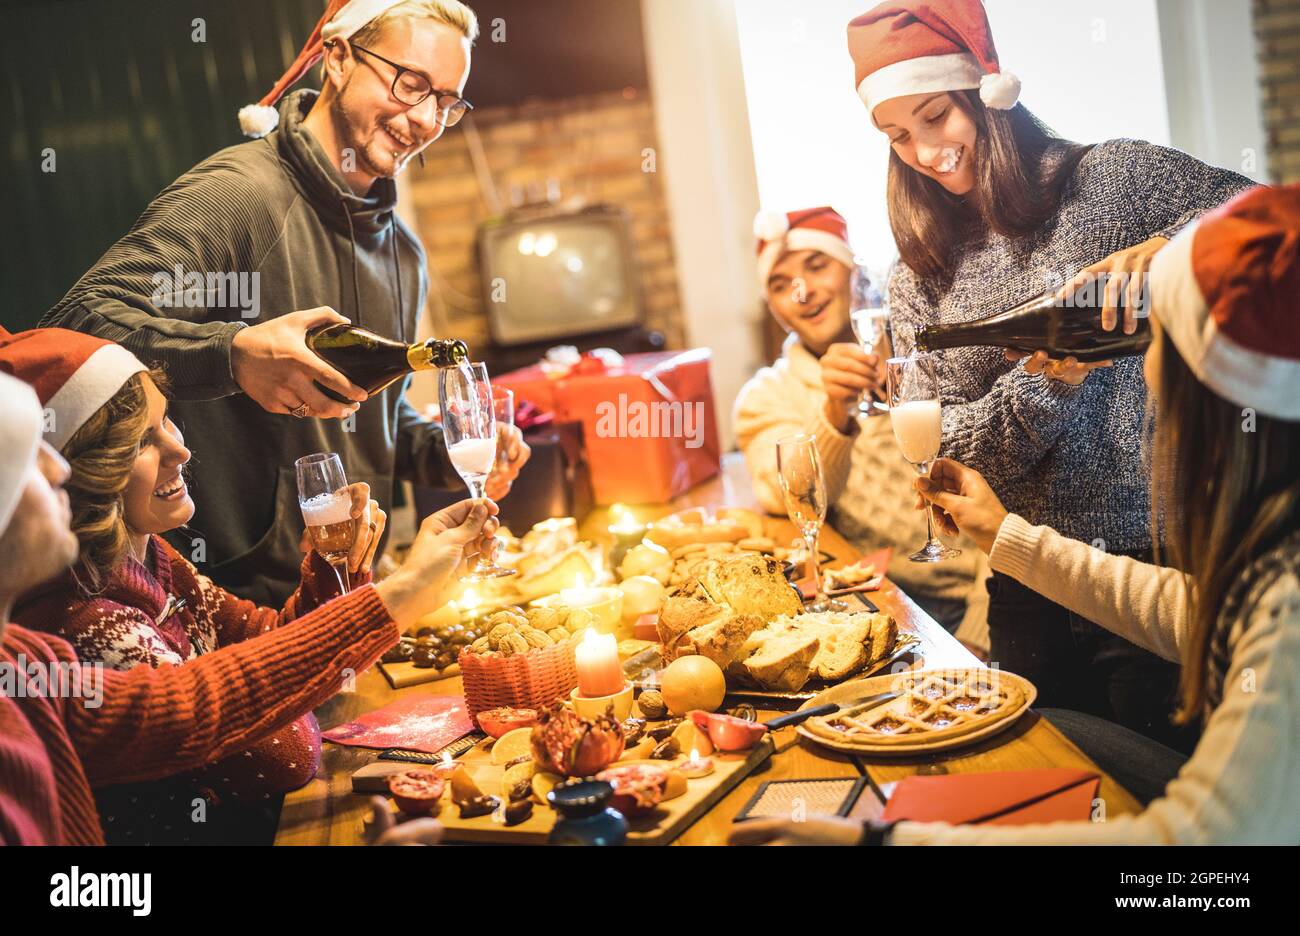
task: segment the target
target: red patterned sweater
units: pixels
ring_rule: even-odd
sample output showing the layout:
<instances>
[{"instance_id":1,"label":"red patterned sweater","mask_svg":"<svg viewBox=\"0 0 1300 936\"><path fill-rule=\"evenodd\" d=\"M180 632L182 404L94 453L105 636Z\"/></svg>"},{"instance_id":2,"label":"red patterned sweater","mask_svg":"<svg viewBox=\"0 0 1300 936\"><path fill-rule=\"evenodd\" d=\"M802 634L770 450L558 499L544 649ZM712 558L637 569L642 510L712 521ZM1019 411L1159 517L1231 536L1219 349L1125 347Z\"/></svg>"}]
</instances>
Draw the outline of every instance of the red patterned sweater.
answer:
<instances>
[{"instance_id":1,"label":"red patterned sweater","mask_svg":"<svg viewBox=\"0 0 1300 936\"><path fill-rule=\"evenodd\" d=\"M201 656L183 666L136 667L124 673L82 665L67 641L10 625L0 641L0 721L0 844L102 844L104 839L91 788L158 779L230 757L270 737L337 693L348 670L360 673L398 640L399 632L374 588L367 585L267 633ZM32 686L31 673L76 672L84 689L80 694L42 692ZM15 674L27 674L24 691L12 692ZM98 702L84 687L95 685L102 678Z\"/></svg>"},{"instance_id":2,"label":"red patterned sweater","mask_svg":"<svg viewBox=\"0 0 1300 936\"><path fill-rule=\"evenodd\" d=\"M118 671L141 665L179 664L276 628L338 596L340 589L332 569L314 551L303 559L300 587L279 611L246 601L214 585L162 538L154 536L149 541L148 567L131 558L124 560L100 595L86 598L68 574L22 598L13 615L14 624L68 639L82 662L99 661ZM189 776L166 784L97 791L109 841L132 842L189 840L187 830L194 824L175 819L188 814L193 796L202 796L214 808L226 803L250 806L306 784L318 769L321 741L316 718L309 711L279 731L245 751ZM169 596L187 601L184 607L159 624ZM359 578L358 586L369 582L369 573Z\"/></svg>"}]
</instances>

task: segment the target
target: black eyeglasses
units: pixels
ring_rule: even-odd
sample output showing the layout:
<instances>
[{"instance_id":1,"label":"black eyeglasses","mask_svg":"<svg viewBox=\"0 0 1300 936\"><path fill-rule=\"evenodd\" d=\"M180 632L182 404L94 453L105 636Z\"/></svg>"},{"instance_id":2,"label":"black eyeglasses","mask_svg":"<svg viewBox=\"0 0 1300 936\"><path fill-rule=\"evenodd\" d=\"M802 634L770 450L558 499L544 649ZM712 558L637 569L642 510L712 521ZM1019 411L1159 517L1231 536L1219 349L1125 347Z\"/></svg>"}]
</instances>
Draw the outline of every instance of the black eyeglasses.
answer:
<instances>
[{"instance_id":1,"label":"black eyeglasses","mask_svg":"<svg viewBox=\"0 0 1300 936\"><path fill-rule=\"evenodd\" d=\"M432 96L437 95L437 122L444 127L455 126L468 111L474 109L470 103L453 92L434 89L428 79L422 74L400 65L356 44L351 44L351 48L384 62L396 70L391 89L392 96L400 102L409 106L416 106Z\"/></svg>"}]
</instances>

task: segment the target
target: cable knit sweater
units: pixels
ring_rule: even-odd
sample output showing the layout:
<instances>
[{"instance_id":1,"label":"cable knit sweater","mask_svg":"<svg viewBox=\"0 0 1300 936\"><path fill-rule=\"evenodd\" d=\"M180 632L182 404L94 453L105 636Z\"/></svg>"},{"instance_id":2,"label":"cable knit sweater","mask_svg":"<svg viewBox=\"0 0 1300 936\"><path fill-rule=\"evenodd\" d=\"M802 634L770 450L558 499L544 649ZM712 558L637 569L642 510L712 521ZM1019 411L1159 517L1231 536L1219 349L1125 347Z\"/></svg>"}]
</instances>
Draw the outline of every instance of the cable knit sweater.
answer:
<instances>
[{"instance_id":1,"label":"cable knit sweater","mask_svg":"<svg viewBox=\"0 0 1300 936\"><path fill-rule=\"evenodd\" d=\"M999 348L977 347L941 351L938 362L943 408L943 454L980 471L1009 509L1070 536L1118 552L1150 547L1147 471L1142 462L1145 391L1141 359L1129 358L1091 374L1079 387L1024 372L1023 364L1009 364ZM1014 239L990 233L961 247L953 282L945 291L921 280L901 262L890 280L889 300L896 333L921 324L966 322L994 314L1063 282L1084 267L1157 235L1170 237L1197 216L1254 184L1243 176L1202 163L1181 152L1140 141L1119 139L1096 144L1082 159L1054 217L1033 235ZM1060 147L1051 149L1044 160L1060 159Z\"/></svg>"},{"instance_id":2,"label":"cable knit sweater","mask_svg":"<svg viewBox=\"0 0 1300 936\"><path fill-rule=\"evenodd\" d=\"M784 343L782 356L772 366L762 368L742 388L736 402L734 420L739 446L744 453L757 499L765 510L783 515L786 511L776 465L776 441L783 436L802 433L815 435L825 477L832 526L863 552L891 546L894 552L888 571L889 578L908 592L954 599L966 599L973 583L988 566L974 544L963 539L961 557L938 564L912 563L906 558L926 541L925 513L915 510L914 470L901 454L887 416L853 420L847 435L830 424L823 413L827 397L822 386L819 360L792 333ZM982 607L988 600L982 587L970 595Z\"/></svg>"},{"instance_id":3,"label":"cable knit sweater","mask_svg":"<svg viewBox=\"0 0 1300 936\"><path fill-rule=\"evenodd\" d=\"M281 610L260 607L218 587L160 537L149 539L148 567L129 557L116 570L101 593L86 598L69 573L22 597L12 616L15 624L68 639L82 662L101 662L118 671L138 666L179 665L224 646L232 645L280 626L338 596L340 589L332 569L313 551L303 558L300 585ZM320 765L320 730L310 711L257 745L194 775L170 778L166 781L96 791L98 807L103 816L109 841L135 844L189 841L195 825L187 820L195 795L204 797L213 811L225 804L256 804L308 783ZM186 600L186 605L162 623L157 622L170 596ZM210 815L206 829L219 825L220 815ZM358 584L369 582L368 571Z\"/></svg>"},{"instance_id":4,"label":"cable knit sweater","mask_svg":"<svg viewBox=\"0 0 1300 936\"><path fill-rule=\"evenodd\" d=\"M91 788L154 779L197 768L251 747L330 698L339 690L346 670L361 672L399 639L399 631L373 586L365 586L282 627L203 656L183 666L136 667L127 672L102 670L102 704L92 708L81 698L43 694L0 694L0 844L103 844L103 836ZM81 671L87 684L97 679L66 641L10 624L0 641L0 672L64 666Z\"/></svg>"},{"instance_id":5,"label":"cable knit sweater","mask_svg":"<svg viewBox=\"0 0 1300 936\"><path fill-rule=\"evenodd\" d=\"M1294 534L1245 570L1232 590L1220 632L1226 634L1226 671L1213 681L1222 685L1222 700L1210 711L1195 751L1162 796L1137 815L1111 817L1102 822L1068 822L1022 826L952 826L930 823L899 823L890 837L893 844L1300 844L1300 789L1294 780L1300 772L1300 534ZM1179 661L1187 643L1188 579L1177 571L1110 555L1010 513L1001 526L990 556L993 569L1011 576L1058 603L1169 660Z\"/></svg>"}]
</instances>

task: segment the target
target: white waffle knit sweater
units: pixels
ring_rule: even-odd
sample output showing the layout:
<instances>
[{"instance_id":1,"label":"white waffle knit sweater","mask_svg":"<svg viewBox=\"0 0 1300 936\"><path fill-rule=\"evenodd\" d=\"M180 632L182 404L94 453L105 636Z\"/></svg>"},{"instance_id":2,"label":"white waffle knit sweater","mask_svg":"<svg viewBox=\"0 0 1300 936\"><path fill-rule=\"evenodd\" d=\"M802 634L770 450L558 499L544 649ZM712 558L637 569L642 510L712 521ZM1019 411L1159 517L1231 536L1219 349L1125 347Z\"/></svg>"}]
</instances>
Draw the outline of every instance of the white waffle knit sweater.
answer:
<instances>
[{"instance_id":1,"label":"white waffle knit sweater","mask_svg":"<svg viewBox=\"0 0 1300 936\"><path fill-rule=\"evenodd\" d=\"M1081 821L1018 826L965 826L904 822L893 829L892 844L1300 844L1300 661L1300 535L1293 535L1249 568L1238 584L1247 596L1228 630L1228 664L1223 684L1223 700L1209 716L1195 751L1162 796L1137 815L1112 816L1101 822ZM1114 556L1010 513L1001 526L991 553L991 567L1016 579L1058 603L1169 660L1179 661L1187 640L1188 579L1177 571Z\"/></svg>"},{"instance_id":2,"label":"white waffle knit sweater","mask_svg":"<svg viewBox=\"0 0 1300 936\"><path fill-rule=\"evenodd\" d=\"M887 417L863 418L851 423L849 435L839 432L823 415L827 397L822 386L819 361L792 333L784 343L782 356L771 366L762 368L744 385L736 401L734 420L739 446L745 456L757 498L765 511L786 514L776 466L776 441L783 436L801 433L815 434L827 486L830 524L863 553L893 546L893 557L888 570L889 578L909 593L955 599L972 597L970 604L980 606L980 620L986 620L987 595L981 584L987 568L979 549L963 538L961 557L936 564L911 563L906 557L924 544L926 533L925 513L915 510L914 470L902 456ZM971 589L978 576L980 587Z\"/></svg>"}]
</instances>

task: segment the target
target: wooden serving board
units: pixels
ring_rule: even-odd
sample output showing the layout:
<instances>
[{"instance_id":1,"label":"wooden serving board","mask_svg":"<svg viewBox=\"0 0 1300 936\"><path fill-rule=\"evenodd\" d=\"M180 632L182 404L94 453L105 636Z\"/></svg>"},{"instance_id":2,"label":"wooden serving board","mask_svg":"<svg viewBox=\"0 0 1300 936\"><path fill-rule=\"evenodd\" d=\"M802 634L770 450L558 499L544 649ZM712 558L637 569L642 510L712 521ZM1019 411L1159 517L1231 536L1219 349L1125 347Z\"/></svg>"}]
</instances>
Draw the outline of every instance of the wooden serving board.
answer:
<instances>
[{"instance_id":1,"label":"wooden serving board","mask_svg":"<svg viewBox=\"0 0 1300 936\"><path fill-rule=\"evenodd\" d=\"M774 747L769 736L747 752L710 755L716 770L706 777L688 780L686 793L664 803L651 814L629 820L628 845L665 845L682 833L774 753ZM471 843L526 844L545 844L557 816L550 807L535 803L532 817L519 825L507 827L489 815L470 819L461 819L447 789L438 819L445 826L444 841ZM505 768L490 763L491 739L486 739L458 759L469 771L476 784L487 794L502 797L501 780ZM376 762L385 774L416 765ZM675 763L687 760L683 755ZM663 761L665 767L675 762Z\"/></svg>"}]
</instances>

